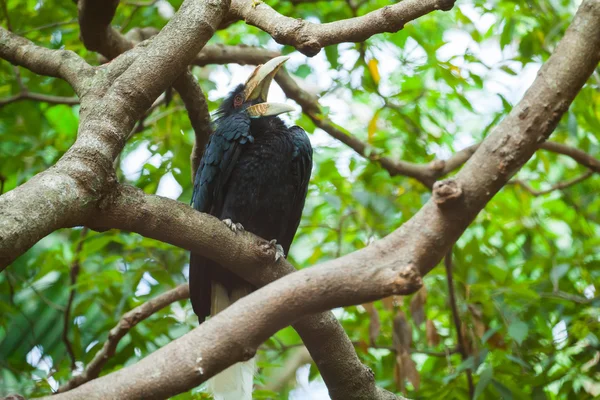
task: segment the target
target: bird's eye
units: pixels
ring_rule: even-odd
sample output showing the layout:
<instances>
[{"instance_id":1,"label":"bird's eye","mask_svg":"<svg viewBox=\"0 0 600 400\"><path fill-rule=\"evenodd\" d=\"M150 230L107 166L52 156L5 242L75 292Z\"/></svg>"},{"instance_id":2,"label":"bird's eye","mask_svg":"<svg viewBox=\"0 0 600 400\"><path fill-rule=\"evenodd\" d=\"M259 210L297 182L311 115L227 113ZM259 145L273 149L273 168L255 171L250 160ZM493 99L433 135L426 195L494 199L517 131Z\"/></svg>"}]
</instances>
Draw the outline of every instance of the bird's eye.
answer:
<instances>
[{"instance_id":1,"label":"bird's eye","mask_svg":"<svg viewBox=\"0 0 600 400\"><path fill-rule=\"evenodd\" d=\"M236 95L234 99L234 107L236 107L236 108L241 106L243 102L242 96L240 95Z\"/></svg>"}]
</instances>

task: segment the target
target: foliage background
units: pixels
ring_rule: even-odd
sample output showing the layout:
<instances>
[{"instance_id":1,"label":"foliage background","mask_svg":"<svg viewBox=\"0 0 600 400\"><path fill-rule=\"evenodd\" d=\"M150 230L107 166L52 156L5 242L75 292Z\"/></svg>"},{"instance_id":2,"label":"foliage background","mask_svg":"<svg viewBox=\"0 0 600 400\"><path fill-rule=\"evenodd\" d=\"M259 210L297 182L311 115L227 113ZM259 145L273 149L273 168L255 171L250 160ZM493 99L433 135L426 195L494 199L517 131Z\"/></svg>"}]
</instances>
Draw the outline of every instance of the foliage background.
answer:
<instances>
[{"instance_id":1,"label":"foliage background","mask_svg":"<svg viewBox=\"0 0 600 400\"><path fill-rule=\"evenodd\" d=\"M440 266L425 278L426 290L408 298L391 299L336 311L363 361L374 370L379 385L414 398L468 399L464 369L472 367L478 398L531 399L590 399L600 394L600 300L597 293L600 282L600 180L595 175L580 184L537 197L518 185L508 185L492 201L454 247L454 282L469 358L464 362L456 351L456 328L452 322L444 266ZM363 43L328 47L312 60L294 52L286 68L308 89L318 93L331 119L371 145L370 150L392 158L425 164L480 141L517 101L562 36L579 2L562 0L524 1L460 1L450 13L432 13L406 26L400 33L375 36ZM66 329L79 370L90 361L124 312L186 280L188 254L181 249L122 231L90 232L77 228L53 233L33 247L0 276L0 395L16 392L29 396L46 394L71 377L71 362L63 337L65 308L71 292L75 295ZM392 177L377 164L364 159L317 128L298 111L289 120L308 130L315 149L315 164L303 219L289 258L297 267L306 267L353 251L388 233L412 216L429 197L429 190L416 181L402 176ZM4 193L53 165L76 139L79 107L22 101L0 107L0 185ZM132 138L121 158L120 179L151 193L165 194L188 204L191 194L189 158L194 136L181 101L176 95L168 106L158 107L146 121L146 128ZM96 54L87 52L78 38L77 11L72 1L6 0L11 29L42 46L74 50L92 63L98 63ZM168 307L137 326L120 342L117 353L104 369L106 373L132 363L192 329L198 324L187 300ZM551 138L600 157L600 75L597 70ZM386 5L388 1L266 1L283 15L326 22L363 14ZM570 158L540 151L516 177L541 190L585 172ZM162 27L182 1L161 1L143 8L123 1L112 24L126 31L135 26ZM281 366L289 362L300 339L290 327L278 333L259 353L258 385L269 382ZM211 112L232 85L244 79L252 68L235 66L193 69L209 99ZM211 43L256 45L289 53L294 49L277 45L267 34L240 22L216 34ZM22 82L30 92L72 97L69 84L18 69ZM21 90L12 65L2 61L0 65L0 99L16 94ZM414 367L397 361L394 338L404 329L411 330ZM293 378L279 392L256 391L258 398L287 398L296 385ZM75 284L71 283L70 270L77 261L81 268ZM203 398L199 389L176 398ZM316 399L320 386L317 382L308 388ZM319 382L318 371L313 367L309 379ZM291 395L303 399L302 390Z\"/></svg>"}]
</instances>

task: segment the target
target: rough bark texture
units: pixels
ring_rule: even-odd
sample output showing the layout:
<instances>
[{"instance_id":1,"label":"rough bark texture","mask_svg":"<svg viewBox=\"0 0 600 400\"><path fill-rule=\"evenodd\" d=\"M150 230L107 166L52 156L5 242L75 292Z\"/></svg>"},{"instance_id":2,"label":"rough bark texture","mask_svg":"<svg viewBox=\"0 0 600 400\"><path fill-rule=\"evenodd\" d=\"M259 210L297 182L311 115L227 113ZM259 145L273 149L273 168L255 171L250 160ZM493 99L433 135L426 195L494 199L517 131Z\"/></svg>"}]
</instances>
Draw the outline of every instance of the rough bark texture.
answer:
<instances>
[{"instance_id":1,"label":"rough bark texture","mask_svg":"<svg viewBox=\"0 0 600 400\"><path fill-rule=\"evenodd\" d=\"M158 371L169 371L191 385L198 384L232 363L250 358L260 343L277 330L304 315L332 307L365 302L393 294L414 292L419 286L420 278L437 264L468 225L491 198L529 158L552 131L572 100L600 60L600 1L588 1L583 3L566 35L521 102L481 145L454 180L441 182L433 186L434 196L414 217L396 231L366 248L335 260L291 274L245 297L189 334L171 343L134 366L91 382L65 395L76 395L78 390L96 394L110 378L112 383L149 375L157 376ZM197 231L195 237L189 237L187 230L173 244L204 253L230 267L233 271L250 280L270 274L271 266L263 267L260 274L251 276L244 270L256 260L269 257L269 251L262 252L250 233L244 238L231 232L216 238L228 252L209 248L207 231L219 222L203 215L207 230ZM121 210L119 215L107 214L107 219L123 221L130 227L157 231L168 221L184 230L185 219L196 218L181 206L168 217L161 215L155 207L166 209L168 200L141 194L142 204L120 206L118 199L112 202L109 210ZM142 215L153 219L148 229L140 225ZM173 379L160 375L167 387ZM237 323L246 327L243 331L234 329ZM217 340L217 336L228 337L229 341ZM551 119L542 118L549 109ZM235 258L236 264L229 264L229 258ZM133 199L133 194L121 198Z\"/></svg>"},{"instance_id":2,"label":"rough bark texture","mask_svg":"<svg viewBox=\"0 0 600 400\"><path fill-rule=\"evenodd\" d=\"M120 153L134 125L159 94L184 74L188 64L206 62L209 50L202 55L201 49L228 13L229 1L185 1L176 15L160 33L123 54L106 66L92 67L71 52L45 50L0 28L0 57L38 73L67 79L81 99L80 124L77 141L55 166L0 197L0 268L7 265L45 235L64 226L87 225L96 229L121 228L206 255L261 288L192 331L135 364L53 397L58 398L164 398L189 390L235 362L251 358L260 344L275 332L293 322L309 348L320 349L313 354L334 399L393 399L395 395L375 388L372 374L358 361L351 344L330 313L301 317L344 305L359 304L392 295L413 293L420 287L422 277L436 265L491 198L499 191L540 146L549 147L544 143L600 59L600 0L584 0L565 36L519 104L480 145L466 149L436 168L447 173L467 162L455 178L432 184L433 196L413 218L386 237L361 250L298 272L285 260L274 263L274 248L250 233L234 234L215 218L197 212L183 204L116 183L112 162ZM251 2L233 1L232 14L271 33L276 40L292 44L307 54L315 54L323 45L363 39L377 33L401 28L405 22L436 9L452 6L453 2L407 0L358 18L324 25L303 24L281 16L264 4L252 9L245 8ZM582 153L551 144L549 150L568 155L597 172L598 161ZM120 42L109 29L110 18L100 15L94 29L117 49ZM298 92L297 101L312 118L318 118L318 102L307 93ZM292 93L297 91L291 78L282 75L277 78ZM182 96L200 96L198 89L188 85ZM328 354L344 354L343 368ZM81 10L101 3L90 0L80 3ZM104 48L104 44L86 40L86 45ZM115 1L104 4L114 14ZM333 136L339 128L324 125ZM327 328L325 339L317 333ZM201 115L196 123L201 124L207 115Z\"/></svg>"},{"instance_id":3,"label":"rough bark texture","mask_svg":"<svg viewBox=\"0 0 600 400\"><path fill-rule=\"evenodd\" d=\"M268 33L280 44L292 45L299 51L308 56L315 56L323 47L344 42L361 42L378 33L391 32L396 32L402 29L405 24L435 10L448 10L453 7L455 0L406 0L371 12L366 15L345 20L322 24L316 24L299 19L290 18L282 15L263 2L258 3L242 0L232 0L230 12L235 19L243 20L249 24L255 26Z\"/></svg>"}]
</instances>

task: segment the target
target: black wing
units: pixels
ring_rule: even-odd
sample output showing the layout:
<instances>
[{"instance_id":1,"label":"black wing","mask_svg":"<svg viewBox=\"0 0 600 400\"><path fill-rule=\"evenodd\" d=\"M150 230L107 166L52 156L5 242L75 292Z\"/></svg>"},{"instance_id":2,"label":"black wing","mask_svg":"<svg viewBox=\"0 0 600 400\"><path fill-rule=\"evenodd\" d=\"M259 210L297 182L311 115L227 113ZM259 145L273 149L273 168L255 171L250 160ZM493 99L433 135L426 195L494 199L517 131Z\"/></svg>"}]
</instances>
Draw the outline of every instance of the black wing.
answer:
<instances>
[{"instance_id":1,"label":"black wing","mask_svg":"<svg viewBox=\"0 0 600 400\"><path fill-rule=\"evenodd\" d=\"M196 210L218 216L218 211L222 205L223 197L223 190L238 159L243 144L254 140L250 133L250 119L246 112L218 119L215 132L210 138L199 166L195 179L192 200L192 205Z\"/></svg>"},{"instance_id":2,"label":"black wing","mask_svg":"<svg viewBox=\"0 0 600 400\"><path fill-rule=\"evenodd\" d=\"M228 117L217 119L215 132L210 138L199 166L195 179L191 205L197 210L219 217L222 208L224 196L224 188L238 159L244 144L254 140L250 133L250 119L245 112ZM206 316L210 315L211 299L211 288L212 274L218 267L214 262L200 255L192 253L190 257L189 275L190 297L193 308L201 323Z\"/></svg>"},{"instance_id":3,"label":"black wing","mask_svg":"<svg viewBox=\"0 0 600 400\"><path fill-rule=\"evenodd\" d=\"M313 151L308 136L304 130L298 126L294 126L289 129L294 145L294 150L292 156L291 172L296 186L289 223L285 232L284 236L281 240L281 244L287 254L301 219L307 193L312 167L312 159Z\"/></svg>"}]
</instances>

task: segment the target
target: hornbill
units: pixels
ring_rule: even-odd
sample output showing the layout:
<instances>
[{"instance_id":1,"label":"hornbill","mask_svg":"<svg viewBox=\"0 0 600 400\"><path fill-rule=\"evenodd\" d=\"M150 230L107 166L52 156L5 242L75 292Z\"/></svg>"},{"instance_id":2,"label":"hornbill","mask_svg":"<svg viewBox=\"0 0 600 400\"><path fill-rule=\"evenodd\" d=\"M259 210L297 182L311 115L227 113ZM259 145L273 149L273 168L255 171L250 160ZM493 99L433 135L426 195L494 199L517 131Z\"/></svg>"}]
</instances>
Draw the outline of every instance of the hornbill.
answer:
<instances>
[{"instance_id":1,"label":"hornbill","mask_svg":"<svg viewBox=\"0 0 600 400\"><path fill-rule=\"evenodd\" d=\"M214 123L214 131L208 142L195 177L192 201L193 207L197 210L218 217L232 230L245 229L269 241L276 249L276 259L287 254L299 224L306 196L312 165L312 148L306 132L298 126L289 127L276 115L293 110L289 105L266 102L269 88L275 74L288 58L283 56L275 58L256 68L245 83L238 86L231 92L218 109ZM189 280L191 304L201 324L208 315L214 315L253 290L251 285L215 262L198 254L192 253L190 259ZM216 400L239 400L252 399L253 363L237 363L208 382Z\"/></svg>"}]
</instances>

